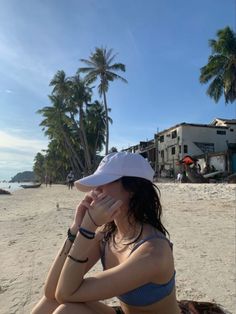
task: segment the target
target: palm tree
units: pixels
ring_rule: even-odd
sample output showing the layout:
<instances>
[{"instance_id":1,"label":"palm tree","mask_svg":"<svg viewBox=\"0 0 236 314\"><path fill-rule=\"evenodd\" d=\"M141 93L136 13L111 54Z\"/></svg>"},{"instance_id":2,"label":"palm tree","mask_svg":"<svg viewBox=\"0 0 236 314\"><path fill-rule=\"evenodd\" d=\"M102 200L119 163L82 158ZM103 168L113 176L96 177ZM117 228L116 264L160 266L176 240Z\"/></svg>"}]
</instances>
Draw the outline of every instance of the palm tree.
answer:
<instances>
[{"instance_id":1,"label":"palm tree","mask_svg":"<svg viewBox=\"0 0 236 314\"><path fill-rule=\"evenodd\" d=\"M97 157L97 153L101 151L103 146L105 142L106 120L106 113L103 104L96 100L94 103L90 104L87 105L86 115L85 116L86 128L86 132L88 137L88 141L90 145L91 156L93 163L94 168L97 166L96 161ZM111 124L112 123L112 119L108 116L108 120Z\"/></svg>"},{"instance_id":2,"label":"palm tree","mask_svg":"<svg viewBox=\"0 0 236 314\"><path fill-rule=\"evenodd\" d=\"M109 86L109 82L113 81L117 79L123 82L127 83L127 80L122 77L115 72L120 71L125 72L125 65L121 63L117 63L111 64L117 55L118 54L114 54L112 49L107 50L106 48L95 48L95 52L91 53L89 59L82 59L80 60L88 66L79 68L79 72L86 74L84 78L86 82L90 84L94 82L99 78L100 82L98 86L98 90L100 97L103 97L104 104L105 108L106 118L106 142L105 153L108 154L109 140L109 128L108 113L108 109L106 95Z\"/></svg>"},{"instance_id":3,"label":"palm tree","mask_svg":"<svg viewBox=\"0 0 236 314\"><path fill-rule=\"evenodd\" d=\"M86 108L88 103L91 99L91 89L87 85L80 77L78 73L76 75L70 78L70 94L68 97L67 105L67 109L70 114L70 117L73 122L74 127L76 128L80 136L81 143L83 147L85 156L85 160L87 165L87 173L90 174L92 170L91 156L89 148L89 145L85 128L84 106ZM75 117L79 112L79 128L76 122Z\"/></svg>"},{"instance_id":4,"label":"palm tree","mask_svg":"<svg viewBox=\"0 0 236 314\"><path fill-rule=\"evenodd\" d=\"M65 105L62 99L59 96L52 95L48 96L52 103L52 106L47 106L37 111L38 113L43 115L44 118L39 125L43 127L43 130L50 140L56 140L64 145L65 149L70 155L73 160L73 162L76 167L80 172L84 172L85 168L78 153L78 149L76 149L76 143L78 146L78 142L72 136L72 127L70 119L66 116L65 111Z\"/></svg>"},{"instance_id":5,"label":"palm tree","mask_svg":"<svg viewBox=\"0 0 236 314\"><path fill-rule=\"evenodd\" d=\"M228 102L233 103L236 99L236 34L229 27L225 27L225 28L217 32L217 40L209 40L209 45L212 49L212 54L209 56L208 63L199 70L201 71L200 78L200 83L207 83L211 81L207 90L207 94L216 101L217 103L223 94L224 94L225 101L226 105Z\"/></svg>"}]
</instances>

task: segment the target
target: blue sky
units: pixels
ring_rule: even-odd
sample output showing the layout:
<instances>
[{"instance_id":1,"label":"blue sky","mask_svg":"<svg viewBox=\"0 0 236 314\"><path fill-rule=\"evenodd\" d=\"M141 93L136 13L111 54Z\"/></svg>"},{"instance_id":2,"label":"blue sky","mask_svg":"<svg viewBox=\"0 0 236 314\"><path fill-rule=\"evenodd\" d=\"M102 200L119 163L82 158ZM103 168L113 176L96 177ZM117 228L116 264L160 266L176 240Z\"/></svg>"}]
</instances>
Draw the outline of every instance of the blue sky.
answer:
<instances>
[{"instance_id":1,"label":"blue sky","mask_svg":"<svg viewBox=\"0 0 236 314\"><path fill-rule=\"evenodd\" d=\"M42 117L35 112L39 109L50 104L47 96L51 91L49 83L55 73L63 69L68 76L73 75L81 65L80 58L87 58L96 46L101 47L113 48L118 54L116 61L126 64L126 73L122 75L128 80L128 84L117 82L111 83L108 95L108 100L113 122L110 131L110 146L115 146L120 149L154 137L154 133L181 122L198 123L210 123L215 117L236 118L236 104L226 106L223 99L217 105L206 94L207 86L199 84L199 68L206 64L210 51L208 40L216 37L216 31L228 25L235 30L236 26L236 5L234 0L93 0L0 0L0 180L8 179L20 171L31 170L36 153L47 147L47 139L39 126Z\"/></svg>"}]
</instances>

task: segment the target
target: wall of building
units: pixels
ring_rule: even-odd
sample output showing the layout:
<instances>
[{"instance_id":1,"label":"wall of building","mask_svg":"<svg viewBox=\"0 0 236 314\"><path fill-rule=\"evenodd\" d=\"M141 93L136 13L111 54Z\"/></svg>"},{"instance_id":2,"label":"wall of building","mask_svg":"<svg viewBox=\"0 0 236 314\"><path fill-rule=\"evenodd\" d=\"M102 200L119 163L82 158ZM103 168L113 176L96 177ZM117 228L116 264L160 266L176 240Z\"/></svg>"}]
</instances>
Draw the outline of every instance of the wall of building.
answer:
<instances>
[{"instance_id":1,"label":"wall of building","mask_svg":"<svg viewBox=\"0 0 236 314\"><path fill-rule=\"evenodd\" d=\"M158 162L159 168L165 168L166 170L173 169L175 174L180 170L180 168L177 163L181 159L186 155L196 156L208 153L227 151L228 148L227 143L236 143L236 126L228 127L213 127L194 125L188 125L182 124L168 130L160 134L158 138ZM226 164L225 157L212 157L212 161L211 164L215 166L216 169L223 170L226 168Z\"/></svg>"},{"instance_id":2,"label":"wall of building","mask_svg":"<svg viewBox=\"0 0 236 314\"><path fill-rule=\"evenodd\" d=\"M200 143L204 143L215 144L212 147L212 152L217 152L227 150L227 141L236 143L236 130L232 129L234 131L230 131L230 128L214 127L202 127L183 125L182 143L188 145L188 150L193 155L198 155L206 152L199 148L194 142ZM209 151L211 151L211 147L209 144Z\"/></svg>"}]
</instances>

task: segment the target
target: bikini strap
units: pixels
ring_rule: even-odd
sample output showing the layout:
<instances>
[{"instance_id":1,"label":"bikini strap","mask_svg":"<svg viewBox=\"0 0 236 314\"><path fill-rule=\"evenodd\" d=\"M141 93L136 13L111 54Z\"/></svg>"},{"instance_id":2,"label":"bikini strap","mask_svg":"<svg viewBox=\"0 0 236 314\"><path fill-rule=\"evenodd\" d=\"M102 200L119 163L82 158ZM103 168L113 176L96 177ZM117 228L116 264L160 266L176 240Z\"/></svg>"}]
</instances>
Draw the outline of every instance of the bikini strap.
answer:
<instances>
[{"instance_id":1,"label":"bikini strap","mask_svg":"<svg viewBox=\"0 0 236 314\"><path fill-rule=\"evenodd\" d=\"M165 240L168 242L171 248L172 251L173 247L173 243L171 243L169 239L164 236L166 235L157 234L156 232L156 234L148 236L145 238L137 242L133 248L132 249L129 255L133 252L140 246L144 243L155 238L157 238Z\"/></svg>"}]
</instances>

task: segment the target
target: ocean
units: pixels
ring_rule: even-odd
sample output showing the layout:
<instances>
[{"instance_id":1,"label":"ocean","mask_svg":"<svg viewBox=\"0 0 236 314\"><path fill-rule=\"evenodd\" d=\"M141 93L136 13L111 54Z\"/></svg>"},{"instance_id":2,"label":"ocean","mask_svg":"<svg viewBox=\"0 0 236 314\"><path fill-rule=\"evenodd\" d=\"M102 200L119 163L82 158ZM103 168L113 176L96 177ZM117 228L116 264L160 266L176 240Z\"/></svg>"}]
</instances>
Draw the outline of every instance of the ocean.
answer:
<instances>
[{"instance_id":1,"label":"ocean","mask_svg":"<svg viewBox=\"0 0 236 314\"><path fill-rule=\"evenodd\" d=\"M5 190L11 192L21 189L24 189L21 186L21 184L32 184L32 182L16 183L4 182L0 182L0 188Z\"/></svg>"}]
</instances>

